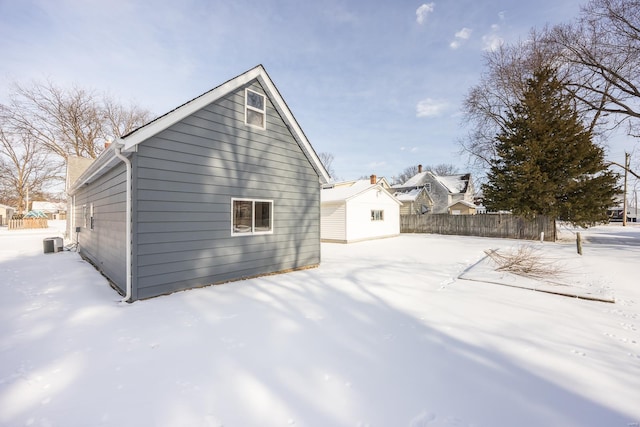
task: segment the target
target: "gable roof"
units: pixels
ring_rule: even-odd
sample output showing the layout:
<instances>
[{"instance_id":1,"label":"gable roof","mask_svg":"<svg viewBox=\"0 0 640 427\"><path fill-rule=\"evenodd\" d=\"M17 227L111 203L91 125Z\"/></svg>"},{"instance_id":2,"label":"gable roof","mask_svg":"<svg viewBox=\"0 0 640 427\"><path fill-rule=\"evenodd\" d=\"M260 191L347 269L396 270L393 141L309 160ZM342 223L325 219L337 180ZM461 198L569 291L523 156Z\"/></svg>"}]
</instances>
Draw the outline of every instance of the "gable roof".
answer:
<instances>
[{"instance_id":1,"label":"gable roof","mask_svg":"<svg viewBox=\"0 0 640 427\"><path fill-rule=\"evenodd\" d=\"M465 193L469 187L470 175L469 173L465 174L449 175L437 175L429 171L427 171L418 173L402 184L394 185L394 188L402 189L415 188L424 186L429 182L434 181L442 186L451 194L458 194Z\"/></svg>"},{"instance_id":2,"label":"gable roof","mask_svg":"<svg viewBox=\"0 0 640 427\"><path fill-rule=\"evenodd\" d=\"M36 211L53 212L64 211L68 208L65 202L60 202L38 201L32 201L32 210Z\"/></svg>"},{"instance_id":3,"label":"gable roof","mask_svg":"<svg viewBox=\"0 0 640 427\"><path fill-rule=\"evenodd\" d=\"M431 198L424 187L417 187L419 188L414 188L410 190L404 191L398 191L393 195L402 202L412 201L416 201L422 192L427 198L431 200Z\"/></svg>"},{"instance_id":4,"label":"gable roof","mask_svg":"<svg viewBox=\"0 0 640 427\"><path fill-rule=\"evenodd\" d=\"M389 195L396 203L401 204L392 194L387 191L381 183L371 184L370 179L362 179L364 180L359 180L342 183L337 183L334 187L324 188L321 191L321 203L345 202L373 189L377 189Z\"/></svg>"},{"instance_id":5,"label":"gable roof","mask_svg":"<svg viewBox=\"0 0 640 427\"><path fill-rule=\"evenodd\" d=\"M280 93L262 65L258 65L193 99L121 137L99 156L70 187L70 194L84 184L92 181L120 161L115 155L116 149L120 147L124 155L135 151L137 145L201 109L254 80L258 81L262 86L270 100L289 128L293 136L314 169L318 174L322 183L327 183L331 178Z\"/></svg>"},{"instance_id":6,"label":"gable roof","mask_svg":"<svg viewBox=\"0 0 640 427\"><path fill-rule=\"evenodd\" d=\"M448 189L451 194L457 194L466 192L469 185L470 178L470 174L460 174L456 175L440 176L436 175L435 177L440 183Z\"/></svg>"},{"instance_id":7,"label":"gable roof","mask_svg":"<svg viewBox=\"0 0 640 427\"><path fill-rule=\"evenodd\" d=\"M455 205L460 204L470 208L478 208L478 206L471 202L470 202L463 200L459 200L451 203L447 206L449 208Z\"/></svg>"}]
</instances>

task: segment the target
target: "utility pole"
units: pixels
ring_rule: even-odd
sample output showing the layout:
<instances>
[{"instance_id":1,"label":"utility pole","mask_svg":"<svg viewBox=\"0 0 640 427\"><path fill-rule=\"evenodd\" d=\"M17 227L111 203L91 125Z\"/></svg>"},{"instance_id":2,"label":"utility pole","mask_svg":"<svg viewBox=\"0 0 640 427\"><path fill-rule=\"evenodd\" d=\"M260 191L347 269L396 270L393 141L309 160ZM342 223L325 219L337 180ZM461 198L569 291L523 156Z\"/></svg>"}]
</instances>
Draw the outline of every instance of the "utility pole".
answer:
<instances>
[{"instance_id":1,"label":"utility pole","mask_svg":"<svg viewBox=\"0 0 640 427\"><path fill-rule=\"evenodd\" d=\"M625 161L624 165L625 165L624 183L623 206L623 226L626 226L627 220L627 187L628 175L628 171L630 167L630 154L625 152Z\"/></svg>"}]
</instances>

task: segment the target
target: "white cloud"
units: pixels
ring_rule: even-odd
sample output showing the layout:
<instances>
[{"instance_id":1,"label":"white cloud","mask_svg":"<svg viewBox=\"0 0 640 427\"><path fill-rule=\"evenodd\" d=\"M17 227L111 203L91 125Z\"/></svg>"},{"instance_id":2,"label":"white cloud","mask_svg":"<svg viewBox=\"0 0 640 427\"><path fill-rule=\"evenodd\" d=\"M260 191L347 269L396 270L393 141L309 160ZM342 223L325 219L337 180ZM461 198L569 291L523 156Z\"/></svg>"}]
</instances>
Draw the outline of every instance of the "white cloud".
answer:
<instances>
[{"instance_id":1,"label":"white cloud","mask_svg":"<svg viewBox=\"0 0 640 427\"><path fill-rule=\"evenodd\" d=\"M431 2L433 3L423 4L416 10L416 17L417 23L421 25L425 22L428 15L434 11L434 9L435 3Z\"/></svg>"},{"instance_id":2,"label":"white cloud","mask_svg":"<svg viewBox=\"0 0 640 427\"><path fill-rule=\"evenodd\" d=\"M482 37L483 46L483 50L490 51L494 51L504 44L504 39L498 34L501 27L497 24L492 24L490 33L486 34Z\"/></svg>"},{"instance_id":3,"label":"white cloud","mask_svg":"<svg viewBox=\"0 0 640 427\"><path fill-rule=\"evenodd\" d=\"M464 41L469 39L472 32L473 31L469 28L464 27L459 31L455 33L455 40L450 43L450 47L453 49L457 49L462 43Z\"/></svg>"},{"instance_id":4,"label":"white cloud","mask_svg":"<svg viewBox=\"0 0 640 427\"><path fill-rule=\"evenodd\" d=\"M440 115L441 113L448 105L444 102L434 100L430 98L426 98L418 103L416 107L416 117L432 117Z\"/></svg>"},{"instance_id":5,"label":"white cloud","mask_svg":"<svg viewBox=\"0 0 640 427\"><path fill-rule=\"evenodd\" d=\"M495 51L503 45L504 41L499 35L495 34L488 34L482 37L483 45L483 50L490 51Z\"/></svg>"}]
</instances>

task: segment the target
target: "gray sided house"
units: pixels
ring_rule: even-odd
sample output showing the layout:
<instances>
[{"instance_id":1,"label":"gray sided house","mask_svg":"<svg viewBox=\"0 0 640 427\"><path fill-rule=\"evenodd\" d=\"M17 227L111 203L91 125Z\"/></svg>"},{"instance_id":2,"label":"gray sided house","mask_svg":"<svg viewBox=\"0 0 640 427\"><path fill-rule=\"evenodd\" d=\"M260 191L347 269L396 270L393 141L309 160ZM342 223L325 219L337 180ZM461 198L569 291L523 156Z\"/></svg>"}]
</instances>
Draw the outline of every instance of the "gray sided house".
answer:
<instances>
[{"instance_id":1,"label":"gray sided house","mask_svg":"<svg viewBox=\"0 0 640 427\"><path fill-rule=\"evenodd\" d=\"M113 142L68 188L71 201L71 237L77 242L81 255L93 263L130 302L191 288L318 265L320 261L320 188L330 177L263 66L257 66Z\"/></svg>"},{"instance_id":2,"label":"gray sided house","mask_svg":"<svg viewBox=\"0 0 640 427\"><path fill-rule=\"evenodd\" d=\"M408 209L413 214L422 213L445 214L450 213L450 207L457 202L467 202L473 204L474 192L473 185L470 174L446 175L437 175L429 171L422 171L422 165L418 165L418 173L404 183L392 186L396 197L404 203L401 209L402 214L407 214ZM426 195L421 191L424 188Z\"/></svg>"}]
</instances>

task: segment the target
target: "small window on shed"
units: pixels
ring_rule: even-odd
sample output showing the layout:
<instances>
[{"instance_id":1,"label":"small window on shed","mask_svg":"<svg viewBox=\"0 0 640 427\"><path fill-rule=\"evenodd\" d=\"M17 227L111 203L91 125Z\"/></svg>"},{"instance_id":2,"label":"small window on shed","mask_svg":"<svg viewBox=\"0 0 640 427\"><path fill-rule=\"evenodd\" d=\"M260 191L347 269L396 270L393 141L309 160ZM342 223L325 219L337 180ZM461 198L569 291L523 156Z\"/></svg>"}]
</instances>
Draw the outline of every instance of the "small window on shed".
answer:
<instances>
[{"instance_id":1,"label":"small window on shed","mask_svg":"<svg viewBox=\"0 0 640 427\"><path fill-rule=\"evenodd\" d=\"M245 94L245 123L249 125L258 127L265 130L266 124L266 101L265 96L257 92L255 92L249 89L246 89Z\"/></svg>"},{"instance_id":2,"label":"small window on shed","mask_svg":"<svg viewBox=\"0 0 640 427\"><path fill-rule=\"evenodd\" d=\"M384 211L382 210L371 210L371 221L384 221Z\"/></svg>"}]
</instances>

